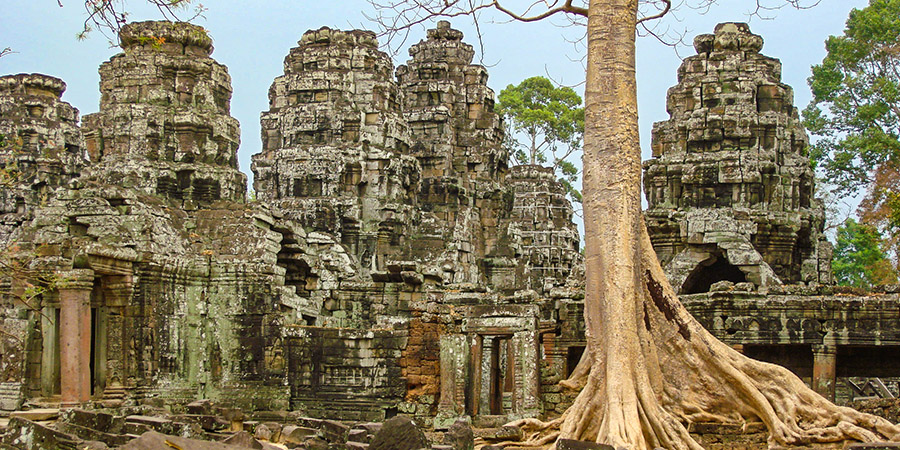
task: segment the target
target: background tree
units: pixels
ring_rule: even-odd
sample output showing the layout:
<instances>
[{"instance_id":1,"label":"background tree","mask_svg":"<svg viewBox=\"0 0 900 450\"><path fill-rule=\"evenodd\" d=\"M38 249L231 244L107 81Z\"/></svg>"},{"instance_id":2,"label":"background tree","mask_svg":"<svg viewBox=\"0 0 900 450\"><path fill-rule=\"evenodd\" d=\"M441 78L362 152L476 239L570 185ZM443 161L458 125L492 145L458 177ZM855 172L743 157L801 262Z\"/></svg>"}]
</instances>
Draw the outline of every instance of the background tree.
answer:
<instances>
[{"instance_id":1,"label":"background tree","mask_svg":"<svg viewBox=\"0 0 900 450\"><path fill-rule=\"evenodd\" d=\"M800 379L782 367L751 360L713 337L687 312L668 283L653 250L642 218L640 200L641 156L638 133L635 69L635 29L646 21L667 14L672 1L640 2L636 0L559 0L526 2L523 10L512 11L499 0L369 0L375 10L374 17L388 35L406 36L410 29L436 17L474 16L492 10L512 20L531 22L562 14L578 24L586 18L587 70L586 74L583 172L586 284L584 308L587 346L582 359L565 385L581 389L571 407L559 418L550 422L528 419L515 423L533 432L527 445L549 444L560 438L580 439L636 449L701 449L688 433L685 424L696 421L746 422L760 420L768 427L771 444L787 445L855 439L870 441L900 437L900 428L884 419L835 406L807 387ZM799 1L789 0L784 3L799 6Z\"/></svg>"},{"instance_id":2,"label":"background tree","mask_svg":"<svg viewBox=\"0 0 900 450\"><path fill-rule=\"evenodd\" d=\"M854 219L849 219L837 229L836 243L834 251L833 268L835 278L840 285L868 288L879 285L897 282L897 274L882 249L882 240L880 234L874 227L857 223Z\"/></svg>"},{"instance_id":3,"label":"background tree","mask_svg":"<svg viewBox=\"0 0 900 450\"><path fill-rule=\"evenodd\" d=\"M506 144L518 164L535 164L544 165L550 162L552 168L572 200L580 203L582 199L579 191L572 184L577 181L579 173L578 167L567 159L581 150L584 127L584 110L581 106L583 100L573 89L564 86L556 87L547 77L535 76L524 80L517 85L509 85L498 94L497 110L505 119L508 127ZM524 142L515 137L524 136Z\"/></svg>"},{"instance_id":4,"label":"background tree","mask_svg":"<svg viewBox=\"0 0 900 450\"><path fill-rule=\"evenodd\" d=\"M803 113L805 127L817 138L811 148L811 156L827 181L837 186L838 193L845 196L865 188L866 194L858 210L861 220L890 236L888 240L896 260L900 219L900 103L900 0L870 0L868 7L851 11L843 36L831 36L826 42L827 55L821 64L813 67L809 82L814 98Z\"/></svg>"}]
</instances>

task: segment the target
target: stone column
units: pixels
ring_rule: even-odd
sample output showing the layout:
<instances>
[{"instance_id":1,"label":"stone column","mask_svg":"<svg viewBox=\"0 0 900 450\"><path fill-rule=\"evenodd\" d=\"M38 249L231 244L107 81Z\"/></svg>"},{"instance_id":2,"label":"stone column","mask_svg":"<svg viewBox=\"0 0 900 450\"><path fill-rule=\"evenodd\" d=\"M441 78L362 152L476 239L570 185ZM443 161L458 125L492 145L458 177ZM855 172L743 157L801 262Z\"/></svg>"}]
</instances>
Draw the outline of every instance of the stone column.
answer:
<instances>
[{"instance_id":1,"label":"stone column","mask_svg":"<svg viewBox=\"0 0 900 450\"><path fill-rule=\"evenodd\" d=\"M518 380L517 387L521 386L521 395L518 402L519 406L516 410L517 418L535 416L540 413L540 372L539 347L537 325L535 322L529 330L515 333L512 341L516 350L517 366L521 369L516 376Z\"/></svg>"},{"instance_id":2,"label":"stone column","mask_svg":"<svg viewBox=\"0 0 900 450\"><path fill-rule=\"evenodd\" d=\"M481 399L482 391L481 379L482 375L482 364L483 336L476 334L471 337L470 360L470 367L469 371L470 375L470 385L469 392L467 396L468 404L467 413L473 417L479 414L479 408Z\"/></svg>"},{"instance_id":3,"label":"stone column","mask_svg":"<svg viewBox=\"0 0 900 450\"><path fill-rule=\"evenodd\" d=\"M58 273L62 280L59 285L60 313L60 343L61 381L61 407L72 407L90 400L91 311L90 304L94 275L93 270L77 269Z\"/></svg>"},{"instance_id":4,"label":"stone column","mask_svg":"<svg viewBox=\"0 0 900 450\"><path fill-rule=\"evenodd\" d=\"M818 393L828 400L833 402L835 398L836 368L836 348L832 345L813 346L813 357L814 355L813 367L812 388Z\"/></svg>"},{"instance_id":5,"label":"stone column","mask_svg":"<svg viewBox=\"0 0 900 450\"><path fill-rule=\"evenodd\" d=\"M453 334L440 336L440 377L441 388L437 414L432 425L437 430L448 429L455 421L464 416L466 408L465 404L466 394L465 390L469 353L469 346L466 336L461 334Z\"/></svg>"}]
</instances>

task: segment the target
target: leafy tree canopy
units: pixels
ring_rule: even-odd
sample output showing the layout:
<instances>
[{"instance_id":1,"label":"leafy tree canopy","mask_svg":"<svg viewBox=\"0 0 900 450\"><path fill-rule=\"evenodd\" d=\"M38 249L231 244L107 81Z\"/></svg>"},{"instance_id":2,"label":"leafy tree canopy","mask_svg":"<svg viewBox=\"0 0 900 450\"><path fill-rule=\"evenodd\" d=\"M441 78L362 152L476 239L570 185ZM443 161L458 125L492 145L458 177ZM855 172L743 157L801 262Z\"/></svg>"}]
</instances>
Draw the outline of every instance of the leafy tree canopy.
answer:
<instances>
[{"instance_id":1,"label":"leafy tree canopy","mask_svg":"<svg viewBox=\"0 0 900 450\"><path fill-rule=\"evenodd\" d=\"M866 288L870 288L879 284L897 283L897 274L882 249L882 240L880 234L874 227L857 223L854 219L849 219L838 228L833 261L833 271L838 284Z\"/></svg>"},{"instance_id":2,"label":"leafy tree canopy","mask_svg":"<svg viewBox=\"0 0 900 450\"><path fill-rule=\"evenodd\" d=\"M883 199L889 199L894 186L882 186L877 182L895 178L886 176L877 176L877 172L886 170L885 166L900 163L900 0L871 0L868 7L851 11L843 36L831 36L826 42L827 55L821 64L812 67L812 75L808 80L814 98L803 113L805 126L818 138L811 148L812 159L823 171L826 179L837 186L840 192L846 194L864 187L869 189L870 209L879 209Z\"/></svg>"},{"instance_id":3,"label":"leafy tree canopy","mask_svg":"<svg viewBox=\"0 0 900 450\"><path fill-rule=\"evenodd\" d=\"M501 91L498 97L497 111L504 117L508 128L506 144L518 164L545 164L549 162L570 196L576 202L581 202L581 193L572 186L578 177L580 170L568 158L581 150L584 127L584 110L581 97L570 87L557 87L548 78L537 76L526 79L516 86L509 85Z\"/></svg>"}]
</instances>

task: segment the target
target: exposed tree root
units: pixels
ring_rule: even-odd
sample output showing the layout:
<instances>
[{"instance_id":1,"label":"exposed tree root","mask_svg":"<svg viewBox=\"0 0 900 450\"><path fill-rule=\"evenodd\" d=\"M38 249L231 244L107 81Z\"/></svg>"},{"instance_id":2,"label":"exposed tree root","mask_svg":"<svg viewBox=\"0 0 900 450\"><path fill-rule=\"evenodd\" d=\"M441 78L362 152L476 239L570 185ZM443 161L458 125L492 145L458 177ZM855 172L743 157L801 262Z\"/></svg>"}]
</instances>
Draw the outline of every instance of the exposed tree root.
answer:
<instances>
[{"instance_id":1,"label":"exposed tree root","mask_svg":"<svg viewBox=\"0 0 900 450\"><path fill-rule=\"evenodd\" d=\"M679 301L666 280L644 230L640 245L644 292L631 300L639 303L632 318L636 323L638 351L627 363L615 354L624 351L620 344L613 350L602 339L617 338L605 330L601 339L590 338L585 356L571 378L560 384L582 388L574 403L560 418L549 422L527 419L511 423L526 431L526 445L554 447L558 438L586 440L635 449L702 449L685 428L691 422L717 422L737 424L762 421L769 430L768 446L853 441L867 442L900 440L900 427L882 418L835 405L813 391L791 372L779 366L750 359L715 338L694 319Z\"/></svg>"}]
</instances>

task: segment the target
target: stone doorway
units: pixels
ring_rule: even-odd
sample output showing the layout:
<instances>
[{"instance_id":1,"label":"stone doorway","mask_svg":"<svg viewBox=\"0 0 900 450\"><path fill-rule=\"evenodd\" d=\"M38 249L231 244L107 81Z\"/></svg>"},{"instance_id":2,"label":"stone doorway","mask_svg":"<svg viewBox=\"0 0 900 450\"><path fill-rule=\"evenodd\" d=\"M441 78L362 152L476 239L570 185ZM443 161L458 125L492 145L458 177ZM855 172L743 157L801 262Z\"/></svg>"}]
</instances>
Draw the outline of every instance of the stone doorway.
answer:
<instances>
[{"instance_id":1,"label":"stone doorway","mask_svg":"<svg viewBox=\"0 0 900 450\"><path fill-rule=\"evenodd\" d=\"M443 430L459 417L468 416L477 422L504 423L514 419L536 416L539 412L540 385L538 328L538 308L534 305L499 305L495 306L472 306L464 308L466 316L460 334L448 334L441 337L440 347L441 387L441 398L434 427Z\"/></svg>"}]
</instances>

